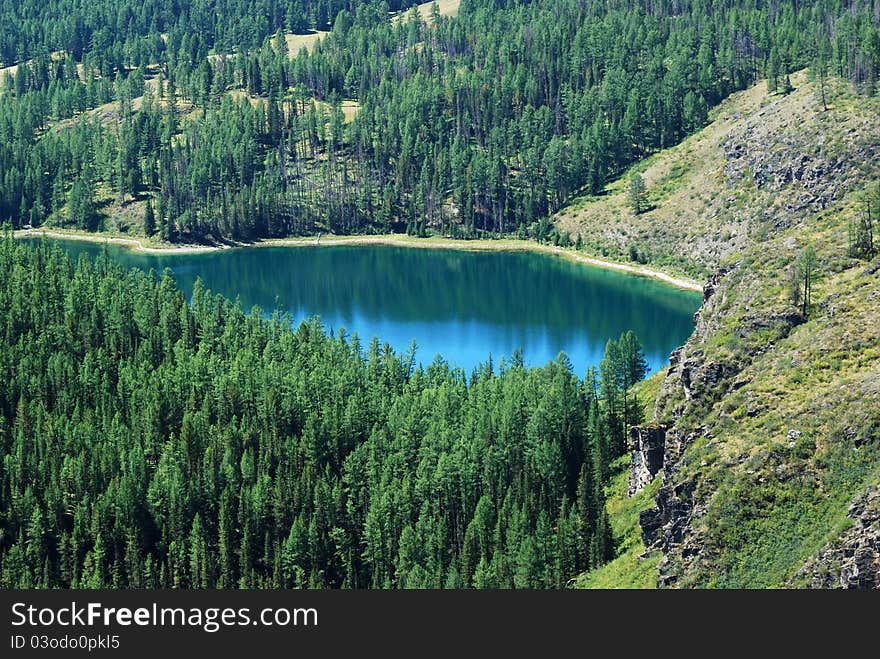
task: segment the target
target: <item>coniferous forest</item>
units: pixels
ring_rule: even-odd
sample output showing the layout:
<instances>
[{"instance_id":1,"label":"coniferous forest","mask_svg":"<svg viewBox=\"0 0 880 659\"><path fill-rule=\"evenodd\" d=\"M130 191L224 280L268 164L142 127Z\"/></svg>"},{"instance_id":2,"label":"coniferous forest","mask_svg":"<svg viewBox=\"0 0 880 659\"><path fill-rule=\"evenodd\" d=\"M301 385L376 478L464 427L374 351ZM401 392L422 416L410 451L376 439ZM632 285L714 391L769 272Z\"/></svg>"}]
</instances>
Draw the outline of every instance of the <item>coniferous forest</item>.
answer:
<instances>
[{"instance_id":1,"label":"coniferous forest","mask_svg":"<svg viewBox=\"0 0 880 659\"><path fill-rule=\"evenodd\" d=\"M362 346L356 336L329 335L316 319L294 328L283 314L265 318L256 308L249 313L198 285L189 304L168 273L125 271L104 258L74 262L58 248L16 244L8 234L0 242L0 337L0 504L0 583L4 588L423 587L563 587L574 575L612 559L615 549L602 494L611 462L625 451L624 430L643 414L627 391L646 371L637 339L629 332L609 344L600 367L579 378L564 355L542 368L525 368L518 359L466 373L439 359L423 369L374 340Z\"/></svg>"},{"instance_id":2,"label":"coniferous forest","mask_svg":"<svg viewBox=\"0 0 880 659\"><path fill-rule=\"evenodd\" d=\"M334 232L437 232L456 237L509 234L561 241L547 218L578 191L598 193L630 164L681 139L706 123L709 108L763 76L784 90L788 72L812 64L873 94L880 71L880 34L877 0L821 0L627 1L539 0L535 2L464 0L456 17L389 19L389 12L405 9L405 3L322 0L234 0L175 3L114 0L91 3L27 0L7 5L0 15L0 60L10 68L0 79L0 215L17 227L51 224L91 231L101 229L109 216L133 209L132 231L183 242ZM321 41L292 53L284 36L322 30Z\"/></svg>"},{"instance_id":3,"label":"coniferous forest","mask_svg":"<svg viewBox=\"0 0 880 659\"><path fill-rule=\"evenodd\" d=\"M577 195L599 196L634 164L699 130L722 100L766 77L771 94L791 94L790 73L807 67L823 82L829 75L848 80L860 98L875 95L880 73L880 0L464 0L454 17L433 10L427 20L406 1L312 0L22 0L0 4L0 355L0 588L559 588L617 556L606 487L622 463L630 427L646 419L635 387L648 370L638 338L630 331L608 342L602 363L578 374L564 353L543 367L525 367L521 354L465 372L439 357L426 366L376 339L327 330L317 318L294 327L286 313L242 308L198 283L188 299L169 272L123 270L107 255L76 260L43 242L15 242L12 229L55 226L95 232L111 229L166 242L211 243L295 235L397 233L465 238L512 236L568 244L551 217ZM737 332L717 341L735 353L741 338L784 320L809 325L813 270L829 275L809 244L793 270L798 306L760 316L746 304ZM862 220L850 224L849 256L875 257L873 196ZM647 182L635 171L629 185L632 217L650 216ZM714 383L736 371L711 363ZM803 432L790 429L791 451Z\"/></svg>"}]
</instances>

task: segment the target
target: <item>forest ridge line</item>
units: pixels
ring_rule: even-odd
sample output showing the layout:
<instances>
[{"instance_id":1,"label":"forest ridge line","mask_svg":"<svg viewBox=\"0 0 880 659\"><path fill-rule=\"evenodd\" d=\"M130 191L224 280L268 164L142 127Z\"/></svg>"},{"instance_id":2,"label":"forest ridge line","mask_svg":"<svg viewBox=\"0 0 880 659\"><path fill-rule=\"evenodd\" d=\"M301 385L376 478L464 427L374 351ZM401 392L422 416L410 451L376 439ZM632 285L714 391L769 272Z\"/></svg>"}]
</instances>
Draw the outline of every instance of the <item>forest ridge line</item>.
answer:
<instances>
[{"instance_id":1,"label":"forest ridge line","mask_svg":"<svg viewBox=\"0 0 880 659\"><path fill-rule=\"evenodd\" d=\"M0 51L3 62L26 61L2 81L0 135L0 161L0 216L18 228L44 225L158 235L163 242L244 242L291 235L384 233L439 234L457 238L513 235L564 246L593 238L563 228L551 217L579 194L598 196L634 163L675 144L707 124L710 111L731 94L766 78L771 89L787 88L788 73L809 65L848 80L869 92L876 86L878 38L871 1L855 2L840 16L837 2L783 3L771 10L743 0L674 8L662 1L646 8L614 3L604 7L572 0L545 0L529 4L466 2L454 18L440 15L391 23L387 13L399 4L346 7L320 2L284 8L265 25L251 25L250 2L239 2L230 16L205 15L201 2L186 8L131 7L127 0L114 0L133 20L109 29L101 15L65 16L66 0L58 0L42 10L20 6ZM290 57L286 33L327 32L314 48ZM633 245L639 263L652 262L651 245Z\"/></svg>"}]
</instances>

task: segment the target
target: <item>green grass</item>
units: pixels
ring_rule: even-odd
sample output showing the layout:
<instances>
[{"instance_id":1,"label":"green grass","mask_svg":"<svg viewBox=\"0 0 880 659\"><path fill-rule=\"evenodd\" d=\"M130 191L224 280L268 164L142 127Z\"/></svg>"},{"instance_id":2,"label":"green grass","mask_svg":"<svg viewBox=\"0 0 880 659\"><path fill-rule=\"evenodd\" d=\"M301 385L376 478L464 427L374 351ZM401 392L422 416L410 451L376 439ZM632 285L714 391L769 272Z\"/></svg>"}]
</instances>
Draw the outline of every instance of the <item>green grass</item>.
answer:
<instances>
[{"instance_id":1,"label":"green grass","mask_svg":"<svg viewBox=\"0 0 880 659\"><path fill-rule=\"evenodd\" d=\"M693 482L698 514L688 525L689 540L700 552L685 561L674 547L666 556L678 587L731 587L772 588L809 584L809 575L792 582L799 570L853 523L846 515L852 501L880 479L880 306L880 273L867 274L867 264L847 257L847 226L860 208L862 188L880 179L880 158L860 155L856 170L847 170L825 198L831 202L819 213L800 201L816 189L792 183L779 189L754 186L746 170L742 179L729 185L719 156L728 140L764 140L748 156L774 171L821 143L825 145L812 156L870 154L880 138L880 98L859 97L841 83L827 114L816 109L809 85L796 83L796 93L769 99L750 91L731 98L707 130L641 164L657 209L637 218L626 213L624 175L602 197L577 205L559 223L585 228L593 244L610 253L634 240L644 248L652 267L676 258L734 267L707 308L701 334L692 340L690 356L696 367L713 361L734 374L711 387L701 382L690 401L673 379L657 410L657 420L673 422L680 433L699 432L678 466L675 483ZM657 582L659 551L645 558L638 513L653 506L659 479L632 499L627 498L628 459L620 460L608 489L608 510L618 547L616 560L577 579L578 588L651 588ZM815 248L819 261L808 320L794 327L774 319L796 312L790 301L789 267L808 244ZM649 420L652 416L662 379L658 376L639 386ZM746 220L737 250L725 253L721 247Z\"/></svg>"},{"instance_id":2,"label":"green grass","mask_svg":"<svg viewBox=\"0 0 880 659\"><path fill-rule=\"evenodd\" d=\"M655 553L645 558L641 558L645 551L639 524L639 514L653 506L653 501L660 484L660 479L656 479L641 492L631 498L627 496L629 471L629 456L623 456L612 465L614 475L607 489L607 508L618 550L618 556L609 563L578 578L576 588L605 589L651 589L656 587L658 575L657 568L660 553Z\"/></svg>"},{"instance_id":3,"label":"green grass","mask_svg":"<svg viewBox=\"0 0 880 659\"><path fill-rule=\"evenodd\" d=\"M577 588L604 589L620 588L629 589L652 589L656 587L658 576L657 565L660 557L658 551L644 557L645 550L638 518L641 512L651 508L662 480L658 477L642 491L630 498L628 494L630 457L626 454L611 465L613 475L606 489L606 506L617 548L617 557L608 564L580 576L575 583ZM636 385L634 391L650 415L651 407L659 394L667 369L662 369Z\"/></svg>"},{"instance_id":4,"label":"green grass","mask_svg":"<svg viewBox=\"0 0 880 659\"><path fill-rule=\"evenodd\" d=\"M726 588L773 587L785 584L804 563L821 549L831 536L835 536L848 526L846 511L852 499L863 491L868 483L877 481L876 466L880 457L876 448L865 447L856 453L848 446L838 446L826 457L827 467L818 473L818 480L808 469L784 481L768 470L757 471L750 480L738 478L728 486L720 488L710 509L707 522L712 529L710 549L718 550L721 556L716 573L707 585ZM792 471L805 462L795 457L786 457L784 464Z\"/></svg>"}]
</instances>

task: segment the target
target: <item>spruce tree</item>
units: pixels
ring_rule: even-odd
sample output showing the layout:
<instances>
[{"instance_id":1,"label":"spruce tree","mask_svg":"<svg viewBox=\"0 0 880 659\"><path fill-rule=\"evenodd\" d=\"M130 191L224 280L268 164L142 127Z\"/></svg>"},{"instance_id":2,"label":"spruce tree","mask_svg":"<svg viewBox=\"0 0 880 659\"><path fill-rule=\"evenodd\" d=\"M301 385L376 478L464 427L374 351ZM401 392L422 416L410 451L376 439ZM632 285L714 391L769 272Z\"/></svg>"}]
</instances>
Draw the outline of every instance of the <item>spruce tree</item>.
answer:
<instances>
[{"instance_id":1,"label":"spruce tree","mask_svg":"<svg viewBox=\"0 0 880 659\"><path fill-rule=\"evenodd\" d=\"M154 213L151 200L149 198L146 203L143 222L144 232L147 237L152 236L156 230L156 225Z\"/></svg>"},{"instance_id":2,"label":"spruce tree","mask_svg":"<svg viewBox=\"0 0 880 659\"><path fill-rule=\"evenodd\" d=\"M91 183L85 175L81 175L75 181L71 189L68 204L68 212L71 222L78 228L87 231L97 231L97 217Z\"/></svg>"},{"instance_id":3,"label":"spruce tree","mask_svg":"<svg viewBox=\"0 0 880 659\"><path fill-rule=\"evenodd\" d=\"M643 379L648 371L648 367L639 340L632 331L627 331L620 338L618 342L618 349L620 364L620 377L623 400L623 430L625 435L631 426L641 422L643 413L640 407L638 399L629 391L635 384Z\"/></svg>"}]
</instances>

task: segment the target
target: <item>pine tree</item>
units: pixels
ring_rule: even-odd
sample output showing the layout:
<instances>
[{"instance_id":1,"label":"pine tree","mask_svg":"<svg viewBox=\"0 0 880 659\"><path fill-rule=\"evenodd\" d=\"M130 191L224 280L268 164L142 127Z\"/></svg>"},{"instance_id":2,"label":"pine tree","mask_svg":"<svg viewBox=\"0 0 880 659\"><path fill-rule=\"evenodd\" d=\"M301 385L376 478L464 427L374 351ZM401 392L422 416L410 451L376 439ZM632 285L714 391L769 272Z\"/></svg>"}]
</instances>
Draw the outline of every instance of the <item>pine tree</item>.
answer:
<instances>
[{"instance_id":1,"label":"pine tree","mask_svg":"<svg viewBox=\"0 0 880 659\"><path fill-rule=\"evenodd\" d=\"M596 531L591 540L590 550L591 558L591 566L596 567L601 566L614 558L615 550L612 530L606 507L603 502L597 523Z\"/></svg>"},{"instance_id":2,"label":"pine tree","mask_svg":"<svg viewBox=\"0 0 880 659\"><path fill-rule=\"evenodd\" d=\"M68 201L68 212L71 222L78 228L87 231L96 231L98 227L98 221L95 204L93 198L92 186L88 178L84 175L80 175L73 184Z\"/></svg>"},{"instance_id":3,"label":"pine tree","mask_svg":"<svg viewBox=\"0 0 880 659\"><path fill-rule=\"evenodd\" d=\"M848 253L850 257L862 259L871 259L876 255L877 251L874 238L874 228L876 217L880 217L880 183L875 189L867 194L864 203L864 210L849 222Z\"/></svg>"},{"instance_id":4,"label":"pine tree","mask_svg":"<svg viewBox=\"0 0 880 659\"><path fill-rule=\"evenodd\" d=\"M640 342L632 331L627 331L619 338L618 347L621 375L620 379L623 396L623 411L624 415L623 422L624 433L628 432L629 427L642 421L642 413L637 398L630 395L630 390L635 384L643 379L649 370Z\"/></svg>"},{"instance_id":5,"label":"pine tree","mask_svg":"<svg viewBox=\"0 0 880 659\"><path fill-rule=\"evenodd\" d=\"M779 88L779 76L781 72L781 64L778 52L778 50L774 47L771 52L767 65L766 78L767 76L767 90L769 94L773 94L777 92Z\"/></svg>"},{"instance_id":6,"label":"pine tree","mask_svg":"<svg viewBox=\"0 0 880 659\"><path fill-rule=\"evenodd\" d=\"M827 101L826 94L827 80L829 72L830 49L830 45L824 34L820 33L816 36L815 54L811 64L811 73L818 83L823 111L827 111Z\"/></svg>"},{"instance_id":7,"label":"pine tree","mask_svg":"<svg viewBox=\"0 0 880 659\"><path fill-rule=\"evenodd\" d=\"M578 523L577 529L579 540L579 546L582 552L580 559L582 563L589 564L590 557L589 552L590 540L595 531L596 523L598 516L598 507L595 497L594 469L590 462L583 462L578 480L576 499L576 508Z\"/></svg>"},{"instance_id":8,"label":"pine tree","mask_svg":"<svg viewBox=\"0 0 880 659\"><path fill-rule=\"evenodd\" d=\"M630 176L629 189L629 199L630 207L634 215L638 215L647 210L646 189L643 177L638 173L634 173Z\"/></svg>"},{"instance_id":9,"label":"pine tree","mask_svg":"<svg viewBox=\"0 0 880 659\"><path fill-rule=\"evenodd\" d=\"M154 213L151 200L149 198L146 203L143 222L144 232L147 237L152 236L156 231L156 225Z\"/></svg>"},{"instance_id":10,"label":"pine tree","mask_svg":"<svg viewBox=\"0 0 880 659\"><path fill-rule=\"evenodd\" d=\"M786 274L786 278L788 293L788 297L791 304L796 308L800 308L802 298L801 277L800 271L797 263L792 263L787 269Z\"/></svg>"}]
</instances>

